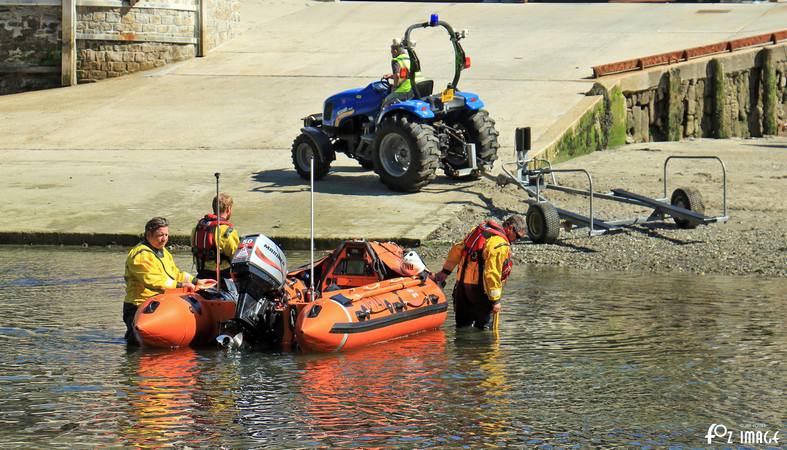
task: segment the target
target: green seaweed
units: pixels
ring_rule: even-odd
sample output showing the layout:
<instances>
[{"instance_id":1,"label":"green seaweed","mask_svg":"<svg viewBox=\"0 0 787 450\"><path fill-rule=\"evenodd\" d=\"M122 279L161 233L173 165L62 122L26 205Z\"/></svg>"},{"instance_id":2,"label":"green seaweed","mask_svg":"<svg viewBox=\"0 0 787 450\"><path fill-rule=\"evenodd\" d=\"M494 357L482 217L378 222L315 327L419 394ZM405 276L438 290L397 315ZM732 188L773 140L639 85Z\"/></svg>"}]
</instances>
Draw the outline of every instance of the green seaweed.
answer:
<instances>
[{"instance_id":1,"label":"green seaweed","mask_svg":"<svg viewBox=\"0 0 787 450\"><path fill-rule=\"evenodd\" d=\"M608 131L607 148L613 148L626 144L626 101L619 86L615 86L609 94L609 110L611 114L611 124Z\"/></svg>"},{"instance_id":2,"label":"green seaweed","mask_svg":"<svg viewBox=\"0 0 787 450\"><path fill-rule=\"evenodd\" d=\"M710 62L712 80L713 98L713 111L711 119L713 137L720 139L725 139L730 137L730 118L727 112L726 97L726 85L723 65L720 59L714 57Z\"/></svg>"},{"instance_id":3,"label":"green seaweed","mask_svg":"<svg viewBox=\"0 0 787 450\"><path fill-rule=\"evenodd\" d=\"M681 92L681 80L679 71L676 69L670 69L667 75L668 79L668 99L667 103L668 107L667 122L667 141L679 141L683 135L683 131L682 121L684 112L683 103L683 96Z\"/></svg>"},{"instance_id":4,"label":"green seaweed","mask_svg":"<svg viewBox=\"0 0 787 450\"><path fill-rule=\"evenodd\" d=\"M778 132L778 123L776 110L777 96L777 92L776 69L772 49L765 49L763 62L762 73L763 111L764 115L763 120L763 132L767 135L776 135Z\"/></svg>"},{"instance_id":5,"label":"green seaweed","mask_svg":"<svg viewBox=\"0 0 787 450\"><path fill-rule=\"evenodd\" d=\"M603 121L606 114L605 102L600 102L596 106L585 113L580 119L577 125L563 134L553 148L552 155L550 159L553 163L557 163L569 160L604 148L603 144L605 139L603 128Z\"/></svg>"}]
</instances>

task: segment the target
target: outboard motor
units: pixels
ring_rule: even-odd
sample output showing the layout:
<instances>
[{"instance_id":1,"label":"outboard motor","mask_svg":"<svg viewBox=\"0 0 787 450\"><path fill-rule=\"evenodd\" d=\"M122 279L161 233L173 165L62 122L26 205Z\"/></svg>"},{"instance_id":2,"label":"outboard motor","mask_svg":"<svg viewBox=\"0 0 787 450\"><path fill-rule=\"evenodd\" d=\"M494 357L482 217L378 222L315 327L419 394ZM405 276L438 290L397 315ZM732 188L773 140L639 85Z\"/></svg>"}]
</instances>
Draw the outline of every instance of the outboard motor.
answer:
<instances>
[{"instance_id":1,"label":"outboard motor","mask_svg":"<svg viewBox=\"0 0 787 450\"><path fill-rule=\"evenodd\" d=\"M283 332L283 318L276 306L281 304L287 269L286 257L281 249L271 240L262 234L243 237L231 262L233 276L238 292L238 300L234 319L222 325L223 333L216 340L224 346L240 346L244 339L251 344L274 344L280 342Z\"/></svg>"}]
</instances>

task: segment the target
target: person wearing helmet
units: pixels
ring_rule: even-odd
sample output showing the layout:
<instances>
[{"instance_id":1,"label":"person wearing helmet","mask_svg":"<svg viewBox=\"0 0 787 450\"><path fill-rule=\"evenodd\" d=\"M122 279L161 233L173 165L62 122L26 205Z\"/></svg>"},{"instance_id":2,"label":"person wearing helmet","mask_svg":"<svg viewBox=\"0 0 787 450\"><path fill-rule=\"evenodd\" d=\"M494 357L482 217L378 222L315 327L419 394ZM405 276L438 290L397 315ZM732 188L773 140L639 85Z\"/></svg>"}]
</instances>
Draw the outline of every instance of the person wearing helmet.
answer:
<instances>
[{"instance_id":1,"label":"person wearing helmet","mask_svg":"<svg viewBox=\"0 0 787 450\"><path fill-rule=\"evenodd\" d=\"M216 279L216 248L220 249L219 263L220 267L220 276L223 280L230 277L230 262L239 245L239 235L233 224L229 221L232 215L234 201L230 195L223 192L213 199L213 214L208 214L199 220L191 235L191 246L199 278ZM216 227L218 227L218 247L216 243ZM219 218L215 215L218 210Z\"/></svg>"},{"instance_id":2,"label":"person wearing helmet","mask_svg":"<svg viewBox=\"0 0 787 450\"><path fill-rule=\"evenodd\" d=\"M509 216L501 225L492 220L485 221L473 229L466 237L451 248L441 271L434 275L435 281L442 284L455 267L460 266L453 292L456 324L457 328L472 326L482 330L491 329L493 314L499 312L503 286L512 269L510 250L511 243L524 237L526 232L524 219L518 215Z\"/></svg>"},{"instance_id":3,"label":"person wearing helmet","mask_svg":"<svg viewBox=\"0 0 787 450\"><path fill-rule=\"evenodd\" d=\"M182 287L191 290L201 287L204 283L195 276L178 269L171 254L166 248L169 234L168 221L162 217L154 217L146 223L145 228L144 240L131 249L127 255L124 278L126 283L126 294L123 306L123 320L127 327L126 335L127 343L132 345L136 344L136 339L133 333L132 326L137 309L144 301L169 289Z\"/></svg>"},{"instance_id":4,"label":"person wearing helmet","mask_svg":"<svg viewBox=\"0 0 787 450\"><path fill-rule=\"evenodd\" d=\"M412 86L409 76L410 66L410 58L404 46L399 40L394 38L390 48L392 59L391 61L392 73L384 75L383 78L390 80L391 86L391 93L383 100L382 107L383 109L392 104L401 101L407 100L413 97ZM415 77L418 79L422 78L420 72L416 72Z\"/></svg>"}]
</instances>

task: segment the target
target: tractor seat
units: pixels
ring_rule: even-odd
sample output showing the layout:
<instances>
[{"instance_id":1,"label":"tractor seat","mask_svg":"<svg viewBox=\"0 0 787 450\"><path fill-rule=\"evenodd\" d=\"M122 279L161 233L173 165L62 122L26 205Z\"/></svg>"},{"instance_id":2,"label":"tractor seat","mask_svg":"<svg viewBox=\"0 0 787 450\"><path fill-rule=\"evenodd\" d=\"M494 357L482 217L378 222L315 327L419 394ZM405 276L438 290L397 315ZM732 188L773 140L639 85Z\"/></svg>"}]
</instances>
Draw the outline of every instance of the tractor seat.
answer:
<instances>
[{"instance_id":1,"label":"tractor seat","mask_svg":"<svg viewBox=\"0 0 787 450\"><path fill-rule=\"evenodd\" d=\"M434 80L424 80L416 83L416 89L421 98L426 97L432 95L434 86Z\"/></svg>"}]
</instances>

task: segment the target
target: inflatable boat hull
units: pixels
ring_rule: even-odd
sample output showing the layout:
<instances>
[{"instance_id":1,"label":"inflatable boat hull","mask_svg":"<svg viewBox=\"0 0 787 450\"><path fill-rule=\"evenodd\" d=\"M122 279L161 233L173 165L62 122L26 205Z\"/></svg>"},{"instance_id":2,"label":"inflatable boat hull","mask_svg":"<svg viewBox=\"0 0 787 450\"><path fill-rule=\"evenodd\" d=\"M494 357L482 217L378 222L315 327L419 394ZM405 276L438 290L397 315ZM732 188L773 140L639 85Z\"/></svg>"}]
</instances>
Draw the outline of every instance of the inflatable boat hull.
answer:
<instances>
[{"instance_id":1,"label":"inflatable boat hull","mask_svg":"<svg viewBox=\"0 0 787 450\"><path fill-rule=\"evenodd\" d=\"M295 333L298 344L306 351L326 352L348 350L394 339L441 327L446 320L447 312L446 298L440 287L431 280L412 277L402 277L355 288L328 292L301 310L295 325Z\"/></svg>"},{"instance_id":2,"label":"inflatable boat hull","mask_svg":"<svg viewBox=\"0 0 787 450\"><path fill-rule=\"evenodd\" d=\"M199 293L188 292L184 289L173 289L144 301L135 314L133 329L139 343L146 347L172 348L213 344L213 340L219 333L221 324L232 318L235 313L236 301L221 299L208 299Z\"/></svg>"}]
</instances>

